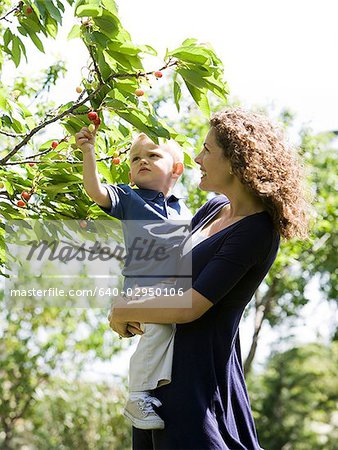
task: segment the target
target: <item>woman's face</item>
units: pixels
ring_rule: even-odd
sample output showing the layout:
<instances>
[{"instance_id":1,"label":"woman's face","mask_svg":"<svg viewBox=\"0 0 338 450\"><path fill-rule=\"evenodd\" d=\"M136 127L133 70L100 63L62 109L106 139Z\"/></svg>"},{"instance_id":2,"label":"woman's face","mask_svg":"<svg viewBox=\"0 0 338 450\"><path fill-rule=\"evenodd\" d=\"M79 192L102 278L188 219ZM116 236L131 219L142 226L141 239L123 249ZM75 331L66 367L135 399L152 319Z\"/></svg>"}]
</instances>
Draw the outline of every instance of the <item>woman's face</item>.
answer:
<instances>
[{"instance_id":1,"label":"woman's face","mask_svg":"<svg viewBox=\"0 0 338 450\"><path fill-rule=\"evenodd\" d=\"M201 178L199 186L203 190L221 193L226 193L228 187L234 175L230 175L231 166L230 161L224 156L223 149L218 144L216 140L216 133L214 128L211 127L205 139L202 150L195 158L195 162L200 165L201 173Z\"/></svg>"}]
</instances>

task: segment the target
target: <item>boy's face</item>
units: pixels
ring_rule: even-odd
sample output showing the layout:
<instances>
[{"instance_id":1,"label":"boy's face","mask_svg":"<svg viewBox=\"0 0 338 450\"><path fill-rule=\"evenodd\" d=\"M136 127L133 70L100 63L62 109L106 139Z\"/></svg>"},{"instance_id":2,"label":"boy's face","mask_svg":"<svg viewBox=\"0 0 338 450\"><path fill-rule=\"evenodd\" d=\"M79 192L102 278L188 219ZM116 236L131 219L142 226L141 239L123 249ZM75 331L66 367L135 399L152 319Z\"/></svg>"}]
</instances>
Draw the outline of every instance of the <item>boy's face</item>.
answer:
<instances>
[{"instance_id":1,"label":"boy's face","mask_svg":"<svg viewBox=\"0 0 338 450\"><path fill-rule=\"evenodd\" d=\"M130 157L130 181L137 185L140 188L157 190L162 192L166 195L170 188L173 182L178 176L176 173L176 165L170 152L159 147L150 140L141 139L132 146Z\"/></svg>"}]
</instances>

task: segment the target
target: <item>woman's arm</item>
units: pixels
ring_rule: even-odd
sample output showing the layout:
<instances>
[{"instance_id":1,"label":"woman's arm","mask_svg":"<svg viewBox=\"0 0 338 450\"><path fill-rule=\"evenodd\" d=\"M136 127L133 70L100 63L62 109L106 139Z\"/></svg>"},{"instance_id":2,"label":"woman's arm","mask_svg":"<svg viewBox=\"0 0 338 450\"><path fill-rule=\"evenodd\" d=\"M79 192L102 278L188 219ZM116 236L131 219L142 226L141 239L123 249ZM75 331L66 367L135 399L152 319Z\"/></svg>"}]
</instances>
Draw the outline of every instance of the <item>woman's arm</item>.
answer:
<instances>
[{"instance_id":1,"label":"woman's arm","mask_svg":"<svg viewBox=\"0 0 338 450\"><path fill-rule=\"evenodd\" d=\"M196 290L191 289L180 296L178 295L170 297L163 297L142 298L138 300L127 300L120 298L114 301L109 318L110 324L115 323L137 322L144 323L186 323L194 321L203 315L213 304Z\"/></svg>"}]
</instances>

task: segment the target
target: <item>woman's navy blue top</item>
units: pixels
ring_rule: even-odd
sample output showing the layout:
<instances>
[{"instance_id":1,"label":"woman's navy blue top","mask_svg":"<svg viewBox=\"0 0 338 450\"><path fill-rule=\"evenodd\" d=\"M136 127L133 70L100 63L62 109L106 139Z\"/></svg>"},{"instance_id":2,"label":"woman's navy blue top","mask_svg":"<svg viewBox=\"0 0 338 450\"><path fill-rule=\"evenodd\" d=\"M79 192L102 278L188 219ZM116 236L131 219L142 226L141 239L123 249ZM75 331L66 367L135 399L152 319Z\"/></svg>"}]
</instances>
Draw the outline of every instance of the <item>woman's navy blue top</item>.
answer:
<instances>
[{"instance_id":1,"label":"woman's navy blue top","mask_svg":"<svg viewBox=\"0 0 338 450\"><path fill-rule=\"evenodd\" d=\"M203 316L193 322L177 325L174 348L172 382L153 391L153 395L161 401L162 405L157 411L165 422L165 429L149 431L133 429L133 450L256 450L260 449L243 374L239 335L239 324L243 311L275 260L279 245L279 235L274 229L269 212L263 211L244 218L202 241L192 249L193 274L192 279L193 288L214 304ZM218 195L202 206L193 218L192 227L193 232L199 229L218 213L230 201L223 195Z\"/></svg>"}]
</instances>

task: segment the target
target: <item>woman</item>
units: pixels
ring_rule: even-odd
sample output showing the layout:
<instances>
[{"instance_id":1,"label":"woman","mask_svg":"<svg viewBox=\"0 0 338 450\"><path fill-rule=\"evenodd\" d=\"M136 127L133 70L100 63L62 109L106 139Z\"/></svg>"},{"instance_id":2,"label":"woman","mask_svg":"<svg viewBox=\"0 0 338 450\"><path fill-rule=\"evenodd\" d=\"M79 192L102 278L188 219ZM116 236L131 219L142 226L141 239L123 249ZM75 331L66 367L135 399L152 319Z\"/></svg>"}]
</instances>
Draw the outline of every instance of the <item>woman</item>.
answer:
<instances>
[{"instance_id":1,"label":"woman","mask_svg":"<svg viewBox=\"0 0 338 450\"><path fill-rule=\"evenodd\" d=\"M157 412L165 422L165 429L156 431L134 430L134 450L222 450L229 449L256 450L260 449L244 379L238 329L243 311L275 260L281 236L287 239L306 236L307 222L300 164L285 143L281 134L264 116L236 108L217 113L210 121L211 127L206 137L202 150L195 160L201 169L200 189L221 193L202 206L192 220L192 288L181 297L170 299L183 302L191 298L191 307L164 308L161 297L130 302L127 307L111 309L110 326L122 336L140 333L136 322L163 323L177 323L177 329L175 337L172 382L152 392L163 403Z\"/></svg>"}]
</instances>

